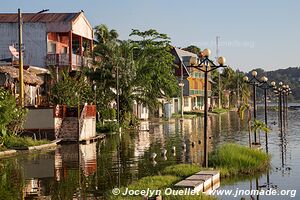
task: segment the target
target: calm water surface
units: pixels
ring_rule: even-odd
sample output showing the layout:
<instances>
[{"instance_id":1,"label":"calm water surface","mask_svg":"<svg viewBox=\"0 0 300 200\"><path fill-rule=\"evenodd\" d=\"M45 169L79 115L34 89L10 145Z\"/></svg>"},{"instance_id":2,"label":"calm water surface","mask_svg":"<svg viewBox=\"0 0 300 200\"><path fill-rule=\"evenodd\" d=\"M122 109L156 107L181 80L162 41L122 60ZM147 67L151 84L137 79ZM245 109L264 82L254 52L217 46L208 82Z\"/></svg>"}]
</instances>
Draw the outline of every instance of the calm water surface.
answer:
<instances>
[{"instance_id":1,"label":"calm water surface","mask_svg":"<svg viewBox=\"0 0 300 200\"><path fill-rule=\"evenodd\" d=\"M78 146L77 144L62 145L49 152L31 155L24 155L0 160L0 199L106 199L105 195L110 192L111 188L125 186L142 177L158 173L167 166L178 163L200 163L203 157L202 144L202 118L186 119L182 122L174 119L169 122L161 120L142 125L141 129L149 129L149 131L132 132L120 135L111 135L101 142ZM254 189L261 186L269 186L278 190L287 189L300 191L300 138L299 131L300 111L290 110L288 116L288 124L284 133L279 130L277 122L277 112L269 111L269 120L272 130L269 134L269 152L272 156L272 168L269 173L253 177L241 177L237 179L222 180L221 189L228 189L234 192L238 189ZM240 121L235 111L226 114L210 116L209 121L209 150L213 149L224 142L235 142L246 145L248 144L248 134L246 130L247 126L245 121ZM256 196L244 195L238 197L219 195L218 199L239 199L243 196L247 199L291 199L290 195L284 196ZM150 157L152 153L158 154L154 162L150 161ZM265 148L264 133L262 133L260 139ZM167 150L166 156L161 156L162 148ZM263 113L259 111L257 116L263 120ZM175 154L171 150L173 146L177 147ZM299 199L300 194L296 194L295 199ZM186 151L181 147L186 144Z\"/></svg>"}]
</instances>

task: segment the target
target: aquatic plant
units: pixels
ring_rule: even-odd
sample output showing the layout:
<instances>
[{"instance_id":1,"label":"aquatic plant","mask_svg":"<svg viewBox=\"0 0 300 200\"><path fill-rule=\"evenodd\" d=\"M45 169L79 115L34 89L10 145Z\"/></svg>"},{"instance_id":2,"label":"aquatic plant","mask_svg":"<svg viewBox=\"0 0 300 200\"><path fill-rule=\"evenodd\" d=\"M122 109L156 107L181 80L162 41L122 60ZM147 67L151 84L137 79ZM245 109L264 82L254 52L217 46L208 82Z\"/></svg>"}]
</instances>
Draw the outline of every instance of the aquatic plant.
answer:
<instances>
[{"instance_id":1,"label":"aquatic plant","mask_svg":"<svg viewBox=\"0 0 300 200\"><path fill-rule=\"evenodd\" d=\"M264 152L244 146L236 144L225 144L220 147L211 153L209 157L209 162L210 166L221 170L221 176L225 177L228 176L240 174L255 174L258 172L267 170L269 166L270 160L270 156Z\"/></svg>"}]
</instances>

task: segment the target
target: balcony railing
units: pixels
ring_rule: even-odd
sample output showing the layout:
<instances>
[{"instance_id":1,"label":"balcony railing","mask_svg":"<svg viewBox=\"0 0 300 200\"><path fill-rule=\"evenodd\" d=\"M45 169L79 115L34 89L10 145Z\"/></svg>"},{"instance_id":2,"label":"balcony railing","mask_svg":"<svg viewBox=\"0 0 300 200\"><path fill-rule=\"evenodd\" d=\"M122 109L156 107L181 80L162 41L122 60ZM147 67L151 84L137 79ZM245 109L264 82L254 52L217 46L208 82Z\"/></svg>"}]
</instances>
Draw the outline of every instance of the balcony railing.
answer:
<instances>
[{"instance_id":1,"label":"balcony railing","mask_svg":"<svg viewBox=\"0 0 300 200\"><path fill-rule=\"evenodd\" d=\"M46 62L47 66L70 66L70 59L69 54L47 54ZM92 58L81 56L76 54L72 54L72 67L76 67L74 68L81 67L91 67L92 63Z\"/></svg>"},{"instance_id":2,"label":"balcony railing","mask_svg":"<svg viewBox=\"0 0 300 200\"><path fill-rule=\"evenodd\" d=\"M189 95L195 95L199 94L200 96L204 96L204 91L203 90L195 89L190 89L189 91ZM211 91L208 91L208 96L211 96Z\"/></svg>"}]
</instances>

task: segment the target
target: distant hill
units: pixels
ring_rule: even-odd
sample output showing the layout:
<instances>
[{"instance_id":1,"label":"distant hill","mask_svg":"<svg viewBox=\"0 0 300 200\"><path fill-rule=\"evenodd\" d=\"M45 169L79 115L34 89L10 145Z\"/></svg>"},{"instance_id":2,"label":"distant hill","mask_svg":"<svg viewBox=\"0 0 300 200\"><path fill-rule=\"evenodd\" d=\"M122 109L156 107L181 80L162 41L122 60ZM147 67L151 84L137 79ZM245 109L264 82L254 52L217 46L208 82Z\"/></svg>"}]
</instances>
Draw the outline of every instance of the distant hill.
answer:
<instances>
[{"instance_id":1,"label":"distant hill","mask_svg":"<svg viewBox=\"0 0 300 200\"><path fill-rule=\"evenodd\" d=\"M292 90L292 94L289 98L294 101L299 101L300 99L300 67L289 67L291 68L284 69L280 69L272 71L264 71L263 69L259 68L260 69L255 69L258 73L260 75L264 74L265 75L268 77L269 81L273 81L273 80L278 84L281 80L284 84L288 84L291 88Z\"/></svg>"}]
</instances>

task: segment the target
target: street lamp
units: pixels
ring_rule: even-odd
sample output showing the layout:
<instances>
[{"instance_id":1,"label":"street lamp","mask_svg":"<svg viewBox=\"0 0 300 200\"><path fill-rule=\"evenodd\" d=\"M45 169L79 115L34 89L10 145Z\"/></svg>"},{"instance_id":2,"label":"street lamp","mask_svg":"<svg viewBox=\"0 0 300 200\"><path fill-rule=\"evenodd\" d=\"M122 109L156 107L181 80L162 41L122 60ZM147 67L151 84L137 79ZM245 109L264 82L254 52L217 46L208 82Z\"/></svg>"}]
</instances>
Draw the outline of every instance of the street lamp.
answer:
<instances>
[{"instance_id":1,"label":"street lamp","mask_svg":"<svg viewBox=\"0 0 300 200\"><path fill-rule=\"evenodd\" d=\"M278 95L279 103L278 101L279 105L278 103L279 111L279 124L281 129L282 129L283 117L282 115L283 111L282 106L283 96L285 88L285 85L284 87L283 82L279 82L278 85L279 85L277 88L276 83L275 83L273 87L274 91L274 92L276 95L277 97Z\"/></svg>"},{"instance_id":2,"label":"street lamp","mask_svg":"<svg viewBox=\"0 0 300 200\"><path fill-rule=\"evenodd\" d=\"M260 88L264 90L264 111L265 119L265 123L266 127L268 125L267 118L267 90L272 88L276 85L275 81L272 81L270 85L268 82L268 78L266 76L262 76L260 81L261 83L262 84L258 85ZM265 132L266 148L266 152L268 152L268 136L267 132Z\"/></svg>"},{"instance_id":3,"label":"street lamp","mask_svg":"<svg viewBox=\"0 0 300 200\"><path fill-rule=\"evenodd\" d=\"M260 85L261 85L261 81L258 79L257 78L257 71L253 70L251 74L252 76L253 77L249 80L248 76L244 76L243 79L244 81L253 87L253 110L254 122L256 119L256 87ZM254 142L256 146L257 143L257 135L255 130L254 132Z\"/></svg>"},{"instance_id":4,"label":"street lamp","mask_svg":"<svg viewBox=\"0 0 300 200\"><path fill-rule=\"evenodd\" d=\"M225 58L221 56L217 60L219 65L215 65L213 61L209 59L210 53L211 55L211 50L209 49L204 49L200 54L200 63L197 65L193 66L194 63L192 63L192 67L193 67L204 73L205 77L204 78L204 160L203 165L204 167L208 167L208 148L207 133L208 113L208 73L221 67L227 67L223 64L225 64Z\"/></svg>"},{"instance_id":5,"label":"street lamp","mask_svg":"<svg viewBox=\"0 0 300 200\"><path fill-rule=\"evenodd\" d=\"M288 96L291 92L291 90L289 86L290 85L284 85L283 94L284 102L284 106L283 104L284 108L284 112L285 110L284 115L286 116L284 116L287 123L287 118L288 102Z\"/></svg>"}]
</instances>

